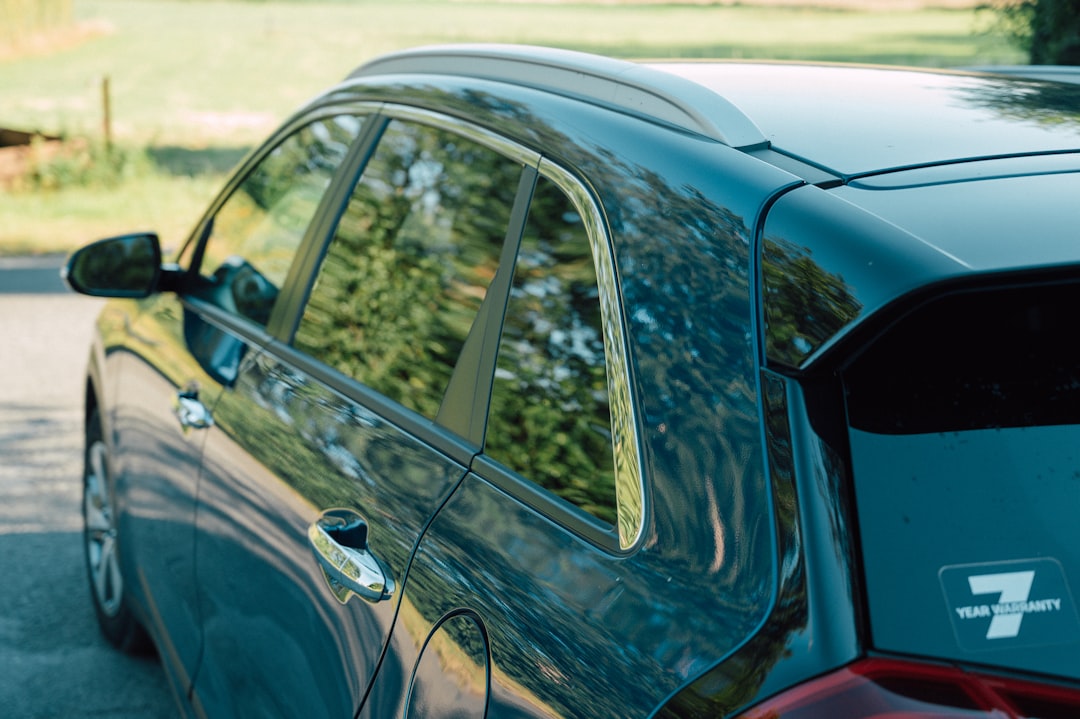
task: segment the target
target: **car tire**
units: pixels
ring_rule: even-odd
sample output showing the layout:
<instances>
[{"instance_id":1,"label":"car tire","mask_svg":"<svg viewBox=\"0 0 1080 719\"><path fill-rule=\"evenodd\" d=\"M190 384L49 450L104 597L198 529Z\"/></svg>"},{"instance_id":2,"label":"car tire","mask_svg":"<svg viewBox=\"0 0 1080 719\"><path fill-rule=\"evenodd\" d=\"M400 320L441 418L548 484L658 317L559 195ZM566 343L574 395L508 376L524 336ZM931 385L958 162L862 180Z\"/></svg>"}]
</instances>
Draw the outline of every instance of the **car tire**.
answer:
<instances>
[{"instance_id":1,"label":"car tire","mask_svg":"<svg viewBox=\"0 0 1080 719\"><path fill-rule=\"evenodd\" d=\"M149 652L152 646L149 636L131 611L118 552L118 530L114 499L108 475L108 448L103 435L99 414L95 409L88 419L86 427L82 501L84 551L94 609L102 633L110 644L128 653L141 654Z\"/></svg>"}]
</instances>

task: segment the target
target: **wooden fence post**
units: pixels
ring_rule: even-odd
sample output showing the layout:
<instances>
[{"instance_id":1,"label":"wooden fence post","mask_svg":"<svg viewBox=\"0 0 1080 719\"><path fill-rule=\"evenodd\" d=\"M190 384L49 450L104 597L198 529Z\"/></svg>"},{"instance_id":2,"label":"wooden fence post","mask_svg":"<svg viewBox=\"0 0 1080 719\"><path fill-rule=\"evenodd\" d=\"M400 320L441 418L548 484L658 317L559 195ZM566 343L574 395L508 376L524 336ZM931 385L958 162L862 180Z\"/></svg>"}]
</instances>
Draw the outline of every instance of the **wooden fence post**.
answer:
<instances>
[{"instance_id":1,"label":"wooden fence post","mask_svg":"<svg viewBox=\"0 0 1080 719\"><path fill-rule=\"evenodd\" d=\"M111 152L112 144L111 109L110 86L110 80L108 74L102 78L103 129L103 133L104 145L107 152Z\"/></svg>"}]
</instances>

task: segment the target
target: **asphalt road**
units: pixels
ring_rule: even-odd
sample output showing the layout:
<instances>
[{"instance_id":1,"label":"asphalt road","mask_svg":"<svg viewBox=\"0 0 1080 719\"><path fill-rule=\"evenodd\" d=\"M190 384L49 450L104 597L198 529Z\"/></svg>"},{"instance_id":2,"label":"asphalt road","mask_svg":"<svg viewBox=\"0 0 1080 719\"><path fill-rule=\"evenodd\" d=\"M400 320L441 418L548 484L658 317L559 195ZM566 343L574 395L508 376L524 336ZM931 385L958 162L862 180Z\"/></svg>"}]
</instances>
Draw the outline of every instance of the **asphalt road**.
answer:
<instances>
[{"instance_id":1,"label":"asphalt road","mask_svg":"<svg viewBox=\"0 0 1080 719\"><path fill-rule=\"evenodd\" d=\"M58 259L32 260L0 259L0 417L0 716L10 719L89 717L105 719L172 719L179 715L156 658L130 658L111 649L99 634L91 606L81 544L80 485L82 440L80 407L83 375L93 320L102 303L66 292L57 276Z\"/></svg>"}]
</instances>

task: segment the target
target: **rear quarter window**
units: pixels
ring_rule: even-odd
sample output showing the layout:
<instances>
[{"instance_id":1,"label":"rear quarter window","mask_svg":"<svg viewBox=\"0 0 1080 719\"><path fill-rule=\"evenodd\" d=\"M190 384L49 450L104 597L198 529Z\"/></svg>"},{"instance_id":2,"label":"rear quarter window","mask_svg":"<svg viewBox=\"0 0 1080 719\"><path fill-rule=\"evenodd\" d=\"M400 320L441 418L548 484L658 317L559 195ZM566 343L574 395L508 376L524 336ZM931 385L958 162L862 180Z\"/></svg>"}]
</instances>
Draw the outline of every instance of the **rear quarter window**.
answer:
<instances>
[{"instance_id":1,"label":"rear quarter window","mask_svg":"<svg viewBox=\"0 0 1080 719\"><path fill-rule=\"evenodd\" d=\"M516 263L513 283L500 342L485 444L485 454L571 503L614 526L617 512L610 406L600 300L594 261L585 225L573 202L551 181L542 177L536 187Z\"/></svg>"}]
</instances>

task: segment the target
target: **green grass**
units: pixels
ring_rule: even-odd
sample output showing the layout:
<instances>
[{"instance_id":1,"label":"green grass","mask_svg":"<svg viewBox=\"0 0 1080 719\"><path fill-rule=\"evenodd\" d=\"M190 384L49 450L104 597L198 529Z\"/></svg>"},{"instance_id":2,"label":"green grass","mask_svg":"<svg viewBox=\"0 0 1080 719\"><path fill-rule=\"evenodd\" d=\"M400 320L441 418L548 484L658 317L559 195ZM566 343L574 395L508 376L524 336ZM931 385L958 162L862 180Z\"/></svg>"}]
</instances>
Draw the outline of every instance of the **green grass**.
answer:
<instances>
[{"instance_id":1,"label":"green grass","mask_svg":"<svg viewBox=\"0 0 1080 719\"><path fill-rule=\"evenodd\" d=\"M220 186L222 178L215 176L177 177L158 172L149 172L111 187L72 187L59 192L8 193L0 192L0 255L11 255L67 252L93 239L130 231L151 230L160 233L164 247L178 249Z\"/></svg>"},{"instance_id":2,"label":"green grass","mask_svg":"<svg viewBox=\"0 0 1080 719\"><path fill-rule=\"evenodd\" d=\"M1021 62L1022 56L999 39L980 33L973 10L849 11L797 7L641 4L462 2L447 0L353 0L347 3L303 2L193 2L182 0L76 0L75 14L84 38L47 53L0 61L0 126L98 138L102 135L102 77L110 80L114 138L127 148L149 147L157 165L143 176L100 191L83 187L51 193L48 198L0 193L0 253L44 244L74 246L99 233L146 227L152 222L178 226L171 216L183 214L187 226L197 214L179 189L173 201L171 187L193 182L201 187L220 185L221 170L306 99L344 77L357 64L380 53L421 44L451 42L520 42L571 48L628 58L697 57L799 59L941 66ZM142 185L151 185L167 196L153 201L159 216L146 217Z\"/></svg>"},{"instance_id":3,"label":"green grass","mask_svg":"<svg viewBox=\"0 0 1080 719\"><path fill-rule=\"evenodd\" d=\"M358 0L350 3L200 2L165 0L83 0L75 6L78 20L108 30L74 47L46 56L0 64L0 122L52 131L97 132L100 122L100 78L110 77L116 134L139 142L253 142L287 112L370 57L411 45L446 42L522 42L586 50L621 57L729 57L824 60L943 66L1019 61L1019 54L997 39L976 33L975 13L971 10L863 11L748 6L549 4L388 0Z\"/></svg>"}]
</instances>

